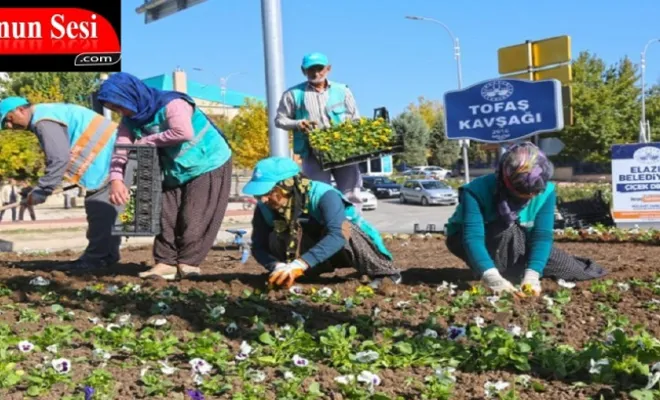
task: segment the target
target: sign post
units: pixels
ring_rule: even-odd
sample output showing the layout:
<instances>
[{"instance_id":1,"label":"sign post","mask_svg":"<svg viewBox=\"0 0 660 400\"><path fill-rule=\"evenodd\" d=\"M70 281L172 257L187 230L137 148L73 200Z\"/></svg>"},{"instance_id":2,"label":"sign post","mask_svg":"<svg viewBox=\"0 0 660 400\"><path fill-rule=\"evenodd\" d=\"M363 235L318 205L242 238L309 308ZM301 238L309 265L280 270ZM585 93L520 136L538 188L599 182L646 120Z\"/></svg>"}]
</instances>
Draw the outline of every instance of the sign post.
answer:
<instances>
[{"instance_id":1,"label":"sign post","mask_svg":"<svg viewBox=\"0 0 660 400\"><path fill-rule=\"evenodd\" d=\"M267 97L269 119L269 136L270 150L272 155L285 157L290 155L288 133L276 127L274 123L279 98L285 89L284 78L283 44L281 22L281 0L261 0L262 21ZM137 14L145 13L145 25L201 3L207 0L145 0L144 4L136 9Z\"/></svg>"},{"instance_id":2,"label":"sign post","mask_svg":"<svg viewBox=\"0 0 660 400\"><path fill-rule=\"evenodd\" d=\"M516 79L496 79L482 82L460 90L446 92L444 96L446 135L448 139L469 139L484 143L501 143L521 140L540 133L560 131L564 126L564 122L561 91L561 84L558 80L528 81Z\"/></svg>"},{"instance_id":3,"label":"sign post","mask_svg":"<svg viewBox=\"0 0 660 400\"><path fill-rule=\"evenodd\" d=\"M612 145L612 215L617 227L627 229L636 227L643 228L660 228L660 143L640 143L636 144Z\"/></svg>"}]
</instances>

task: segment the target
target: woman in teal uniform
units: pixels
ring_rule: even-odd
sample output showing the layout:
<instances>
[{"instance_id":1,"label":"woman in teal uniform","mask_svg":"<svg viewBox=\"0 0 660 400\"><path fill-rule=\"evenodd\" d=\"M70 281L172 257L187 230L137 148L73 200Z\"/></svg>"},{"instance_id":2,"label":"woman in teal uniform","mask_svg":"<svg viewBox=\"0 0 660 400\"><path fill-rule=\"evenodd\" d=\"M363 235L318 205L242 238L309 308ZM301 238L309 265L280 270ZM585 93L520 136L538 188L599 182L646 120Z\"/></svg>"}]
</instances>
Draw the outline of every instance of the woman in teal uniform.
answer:
<instances>
[{"instance_id":1,"label":"woman in teal uniform","mask_svg":"<svg viewBox=\"0 0 660 400\"><path fill-rule=\"evenodd\" d=\"M556 202L555 184L549 181L554 173L552 164L538 147L528 141L511 146L501 158L497 172L476 179L460 189L459 199L460 203L446 227L448 249L467 264L475 273L479 274L486 285L495 292L511 292L520 293L510 280L521 281L521 287L525 292L536 295L541 293L540 279L544 276L571 281L592 279L604 276L605 271L590 260L572 256L553 246L553 237Z\"/></svg>"},{"instance_id":2,"label":"woman in teal uniform","mask_svg":"<svg viewBox=\"0 0 660 400\"><path fill-rule=\"evenodd\" d=\"M228 204L232 173L231 150L223 134L187 94L174 91L163 91L150 88L135 76L125 73L115 73L102 84L98 94L99 101L106 107L123 115L118 130L117 144L139 144L157 147L163 180L161 231L155 238L153 250L155 265L148 271L141 273L141 277L157 276L167 279L174 279L178 276L200 275L200 265L214 244ZM112 159L110 175L110 201L116 204L126 204L129 199L129 191L123 180L122 172L126 162L126 150L116 149Z\"/></svg>"},{"instance_id":3,"label":"woman in teal uniform","mask_svg":"<svg viewBox=\"0 0 660 400\"><path fill-rule=\"evenodd\" d=\"M339 268L352 267L373 279L371 287L378 287L386 277L398 284L402 280L399 271L394 267L392 256L385 246L378 231L363 219L353 205L338 191L329 185L318 181L311 181L303 176L298 166L292 159L283 157L272 157L258 161L251 179L243 190L244 194L255 196L258 200L253 219L252 245L253 257L271 273L269 282L274 285L291 286L297 278L303 275L316 275Z\"/></svg>"}]
</instances>

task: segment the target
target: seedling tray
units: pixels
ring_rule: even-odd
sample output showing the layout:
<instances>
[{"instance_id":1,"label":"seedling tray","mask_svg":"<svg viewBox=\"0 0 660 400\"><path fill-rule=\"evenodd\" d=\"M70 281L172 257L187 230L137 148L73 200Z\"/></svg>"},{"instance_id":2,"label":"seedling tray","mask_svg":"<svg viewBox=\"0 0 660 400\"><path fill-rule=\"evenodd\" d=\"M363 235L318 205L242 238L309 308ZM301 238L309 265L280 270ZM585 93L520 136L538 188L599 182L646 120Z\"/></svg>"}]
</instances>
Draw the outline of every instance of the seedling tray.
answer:
<instances>
[{"instance_id":1,"label":"seedling tray","mask_svg":"<svg viewBox=\"0 0 660 400\"><path fill-rule=\"evenodd\" d=\"M137 237L156 236L161 232L160 220L162 204L162 174L161 174L157 148L153 146L139 145L117 145L116 148L128 150L128 161L136 161L137 165L133 177L133 182L126 182L133 194L131 200L134 204L133 221L122 222L119 215L112 230L112 235L117 236Z\"/></svg>"}]
</instances>

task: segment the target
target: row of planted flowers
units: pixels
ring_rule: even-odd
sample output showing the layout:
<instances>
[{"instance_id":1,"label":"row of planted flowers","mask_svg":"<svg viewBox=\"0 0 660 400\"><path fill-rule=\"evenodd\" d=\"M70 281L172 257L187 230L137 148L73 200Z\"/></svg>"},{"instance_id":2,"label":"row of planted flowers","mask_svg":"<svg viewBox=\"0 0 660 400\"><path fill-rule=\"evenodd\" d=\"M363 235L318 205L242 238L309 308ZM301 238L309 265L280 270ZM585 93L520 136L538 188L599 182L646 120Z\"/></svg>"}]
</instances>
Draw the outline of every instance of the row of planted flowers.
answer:
<instances>
[{"instance_id":1,"label":"row of planted flowers","mask_svg":"<svg viewBox=\"0 0 660 400\"><path fill-rule=\"evenodd\" d=\"M480 285L462 292L446 281L435 291L451 299L448 305L440 308L424 323L412 330L388 326L380 317L381 310L376 306L366 315L359 315L353 324L333 325L318 331L306 329L306 317L292 310L291 315L296 324L276 326L257 315L251 317L249 328L227 317L227 308L255 306L266 300L265 293L251 292L232 302L223 294L208 295L194 290L185 293L172 289L149 292L134 284L120 287L96 285L78 293L79 299L92 300L104 294L113 294L135 301L150 301L152 315L144 321L124 312L106 320L87 315L91 328L80 331L66 324L49 324L41 332L24 335L8 325L0 325L0 390L24 390L28 396L40 397L57 384L64 384L79 392L64 399L93 399L114 398L116 386L111 370L118 368L136 368L139 372L139 382L147 396L166 395L176 389L172 379L185 370L185 393L194 400L231 393L234 399L263 399L267 386L282 399L321 399L333 390L350 399L391 399L378 391L384 382L380 372L386 369L426 368L428 373L424 382L414 382L420 398L437 399L451 398L456 384L456 374L485 371L512 370L520 374L510 381L489 381L482 387L486 396L515 399L519 390L545 391L545 379L564 379L611 384L624 382L637 398L653 398L660 373L660 342L641 327L631 330L627 320L605 304L601 311L608 316L606 326L579 350L558 341L548 334L547 328L564 319L562 311L571 301L575 283L559 281L561 289L538 300L555 321L530 320L525 328L514 324L501 326L478 315L457 319L462 310L479 306L485 311L510 312L515 300L512 296L489 296ZM295 308L308 302L333 304L345 311L355 310L375 293L362 285L349 297L325 287L318 289L293 286L287 300ZM185 332L180 338L169 320L177 302L192 300L205 302L204 318L225 333L205 330L199 333ZM634 286L660 293L660 279L650 281L594 282L589 290L615 302ZM48 278L36 277L31 282L44 301L55 300ZM394 307L404 312L414 312L414 303L424 301L422 297L413 295L410 299L393 301ZM54 303L50 310L62 323L81 317ZM21 307L18 311L19 323L39 321L38 312ZM91 363L95 368L80 382L72 382L72 372ZM333 384L318 380L321 365L334 371ZM443 327L435 318L470 321ZM87 348L91 351L90 358L73 350ZM29 356L39 352L39 362ZM64 356L76 352L75 358Z\"/></svg>"},{"instance_id":2,"label":"row of planted flowers","mask_svg":"<svg viewBox=\"0 0 660 400\"><path fill-rule=\"evenodd\" d=\"M577 242L581 241L588 242L632 242L652 244L660 243L660 230L654 229L642 229L638 228L626 229L599 225L581 229L568 228L564 229L555 229L554 236L556 241ZM423 240L436 239L441 240L445 238L443 234L383 234L384 240Z\"/></svg>"}]
</instances>

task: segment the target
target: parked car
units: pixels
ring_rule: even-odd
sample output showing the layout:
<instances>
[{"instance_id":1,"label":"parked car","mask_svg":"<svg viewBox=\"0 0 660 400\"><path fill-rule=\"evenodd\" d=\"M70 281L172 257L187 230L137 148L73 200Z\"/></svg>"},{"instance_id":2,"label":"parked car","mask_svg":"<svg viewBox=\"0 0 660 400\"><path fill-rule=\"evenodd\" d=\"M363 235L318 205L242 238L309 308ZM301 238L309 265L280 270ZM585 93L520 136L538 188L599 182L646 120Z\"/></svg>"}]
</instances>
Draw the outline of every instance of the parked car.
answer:
<instances>
[{"instance_id":1,"label":"parked car","mask_svg":"<svg viewBox=\"0 0 660 400\"><path fill-rule=\"evenodd\" d=\"M447 178L452 176L452 172L445 168L437 166L416 166L411 169L410 175L422 175L426 177L434 177L443 180Z\"/></svg>"},{"instance_id":2,"label":"parked car","mask_svg":"<svg viewBox=\"0 0 660 400\"><path fill-rule=\"evenodd\" d=\"M402 173L403 176L408 177L418 177L428 179L432 177L432 173L428 172L416 168L414 169L410 169Z\"/></svg>"},{"instance_id":3,"label":"parked car","mask_svg":"<svg viewBox=\"0 0 660 400\"><path fill-rule=\"evenodd\" d=\"M386 177L374 176L363 176L362 178L364 187L371 190L377 198L387 198L398 197L401 189L401 185L390 179Z\"/></svg>"},{"instance_id":4,"label":"parked car","mask_svg":"<svg viewBox=\"0 0 660 400\"><path fill-rule=\"evenodd\" d=\"M378 201L374 193L370 189L362 187L360 195L362 202L362 211L373 211L377 209L378 205Z\"/></svg>"},{"instance_id":5,"label":"parked car","mask_svg":"<svg viewBox=\"0 0 660 400\"><path fill-rule=\"evenodd\" d=\"M410 180L405 182L402 188L401 193L399 198L401 203L418 203L424 206L433 204L446 205L456 205L458 201L458 195L457 191L441 181L423 179L425 180Z\"/></svg>"},{"instance_id":6,"label":"parked car","mask_svg":"<svg viewBox=\"0 0 660 400\"><path fill-rule=\"evenodd\" d=\"M376 210L378 206L378 202L376 196L368 188L362 187L361 190L360 197L362 201L362 210L367 211ZM332 180L331 185L336 188L336 184L334 180Z\"/></svg>"}]
</instances>

